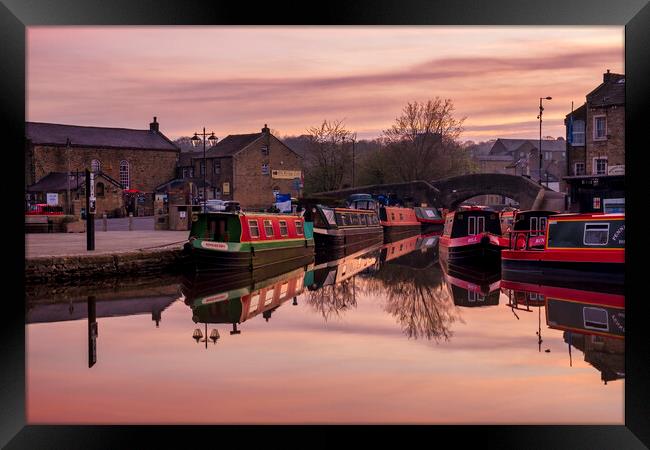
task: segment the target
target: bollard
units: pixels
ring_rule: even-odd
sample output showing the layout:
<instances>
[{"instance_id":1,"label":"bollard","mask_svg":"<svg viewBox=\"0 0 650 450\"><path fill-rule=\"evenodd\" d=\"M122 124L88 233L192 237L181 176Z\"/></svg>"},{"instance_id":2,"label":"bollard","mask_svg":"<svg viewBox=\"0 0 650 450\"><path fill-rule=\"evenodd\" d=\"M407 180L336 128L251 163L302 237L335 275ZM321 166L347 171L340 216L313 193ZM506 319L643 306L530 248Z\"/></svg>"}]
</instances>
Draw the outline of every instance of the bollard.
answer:
<instances>
[{"instance_id":1,"label":"bollard","mask_svg":"<svg viewBox=\"0 0 650 450\"><path fill-rule=\"evenodd\" d=\"M132 231L133 229L133 212L129 213L129 231Z\"/></svg>"},{"instance_id":2,"label":"bollard","mask_svg":"<svg viewBox=\"0 0 650 450\"><path fill-rule=\"evenodd\" d=\"M107 232L107 214L105 213L104 212L102 217L103 221L103 231Z\"/></svg>"}]
</instances>

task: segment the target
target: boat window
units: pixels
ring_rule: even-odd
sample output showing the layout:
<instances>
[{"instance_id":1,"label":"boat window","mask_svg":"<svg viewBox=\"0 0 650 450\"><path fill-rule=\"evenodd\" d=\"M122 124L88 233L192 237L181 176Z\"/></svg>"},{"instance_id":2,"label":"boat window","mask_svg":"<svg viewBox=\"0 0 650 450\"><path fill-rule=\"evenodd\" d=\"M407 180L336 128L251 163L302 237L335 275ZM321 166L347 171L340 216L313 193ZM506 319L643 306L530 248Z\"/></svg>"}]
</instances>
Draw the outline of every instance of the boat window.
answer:
<instances>
[{"instance_id":1,"label":"boat window","mask_svg":"<svg viewBox=\"0 0 650 450\"><path fill-rule=\"evenodd\" d=\"M393 213L391 213L391 221L395 221L395 214Z\"/></svg>"},{"instance_id":2,"label":"boat window","mask_svg":"<svg viewBox=\"0 0 650 450\"><path fill-rule=\"evenodd\" d=\"M327 221L330 225L334 225L338 222L336 220L334 211L330 209L327 209L323 208L322 210L325 217Z\"/></svg>"},{"instance_id":3,"label":"boat window","mask_svg":"<svg viewBox=\"0 0 650 450\"><path fill-rule=\"evenodd\" d=\"M473 303L477 301L480 302L484 302L485 296L482 295L478 293L471 291L467 290L468 298L468 302L469 302Z\"/></svg>"},{"instance_id":4,"label":"boat window","mask_svg":"<svg viewBox=\"0 0 650 450\"><path fill-rule=\"evenodd\" d=\"M603 223L586 223L584 231L584 245L605 245L608 243L609 231L609 223L601 224Z\"/></svg>"},{"instance_id":5,"label":"boat window","mask_svg":"<svg viewBox=\"0 0 650 450\"><path fill-rule=\"evenodd\" d=\"M264 220L264 228L266 237L272 237L274 236L274 232L273 227L271 220Z\"/></svg>"},{"instance_id":6,"label":"boat window","mask_svg":"<svg viewBox=\"0 0 650 450\"><path fill-rule=\"evenodd\" d=\"M251 238L259 238L260 234L259 235L259 230L258 221L256 220L249 220L248 222L250 233Z\"/></svg>"},{"instance_id":7,"label":"boat window","mask_svg":"<svg viewBox=\"0 0 650 450\"><path fill-rule=\"evenodd\" d=\"M606 310L601 308L589 307L583 307L583 315L584 327L588 329L594 329L599 330L608 331L609 328L608 323L608 315Z\"/></svg>"},{"instance_id":8,"label":"boat window","mask_svg":"<svg viewBox=\"0 0 650 450\"><path fill-rule=\"evenodd\" d=\"M546 232L547 218L545 217L540 217L539 220L539 235L544 235Z\"/></svg>"},{"instance_id":9,"label":"boat window","mask_svg":"<svg viewBox=\"0 0 650 450\"><path fill-rule=\"evenodd\" d=\"M280 295L280 299L285 298L288 291L288 283L283 283L281 286Z\"/></svg>"},{"instance_id":10,"label":"boat window","mask_svg":"<svg viewBox=\"0 0 650 450\"><path fill-rule=\"evenodd\" d=\"M298 235L303 235L303 222L301 221L295 221L296 231Z\"/></svg>"},{"instance_id":11,"label":"boat window","mask_svg":"<svg viewBox=\"0 0 650 450\"><path fill-rule=\"evenodd\" d=\"M399 214L400 220L403 220L403 214L401 213Z\"/></svg>"},{"instance_id":12,"label":"boat window","mask_svg":"<svg viewBox=\"0 0 650 450\"><path fill-rule=\"evenodd\" d=\"M260 297L259 292L251 297L251 301L249 309L249 312L255 311L258 307Z\"/></svg>"},{"instance_id":13,"label":"boat window","mask_svg":"<svg viewBox=\"0 0 650 450\"><path fill-rule=\"evenodd\" d=\"M530 228L529 228L531 237L532 236L536 236L537 235L538 225L538 218L536 217L531 217L530 220Z\"/></svg>"},{"instance_id":14,"label":"boat window","mask_svg":"<svg viewBox=\"0 0 650 450\"><path fill-rule=\"evenodd\" d=\"M361 220L359 214L352 214L351 217L353 226L354 225L359 225L361 224Z\"/></svg>"},{"instance_id":15,"label":"boat window","mask_svg":"<svg viewBox=\"0 0 650 450\"><path fill-rule=\"evenodd\" d=\"M475 217L469 217L468 220L468 235L475 235L476 233L476 228Z\"/></svg>"},{"instance_id":16,"label":"boat window","mask_svg":"<svg viewBox=\"0 0 650 450\"><path fill-rule=\"evenodd\" d=\"M288 230L286 221L279 221L280 231L280 235L283 236L288 236Z\"/></svg>"},{"instance_id":17,"label":"boat window","mask_svg":"<svg viewBox=\"0 0 650 450\"><path fill-rule=\"evenodd\" d=\"M477 234L485 231L485 217L477 217Z\"/></svg>"},{"instance_id":18,"label":"boat window","mask_svg":"<svg viewBox=\"0 0 650 450\"><path fill-rule=\"evenodd\" d=\"M265 306L269 305L273 300L274 294L274 287L273 289L272 287L268 289L266 293L264 305Z\"/></svg>"}]
</instances>

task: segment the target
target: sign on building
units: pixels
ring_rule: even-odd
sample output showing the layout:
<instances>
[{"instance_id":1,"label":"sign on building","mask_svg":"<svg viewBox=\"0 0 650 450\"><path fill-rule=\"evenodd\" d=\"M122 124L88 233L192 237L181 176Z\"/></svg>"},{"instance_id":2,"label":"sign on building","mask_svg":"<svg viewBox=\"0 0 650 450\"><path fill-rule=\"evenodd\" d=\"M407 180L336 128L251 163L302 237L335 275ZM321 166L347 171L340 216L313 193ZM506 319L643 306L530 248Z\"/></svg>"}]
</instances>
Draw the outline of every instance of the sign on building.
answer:
<instances>
[{"instance_id":1,"label":"sign on building","mask_svg":"<svg viewBox=\"0 0 650 450\"><path fill-rule=\"evenodd\" d=\"M625 165L613 165L608 167L608 175L624 175L625 173Z\"/></svg>"},{"instance_id":2,"label":"sign on building","mask_svg":"<svg viewBox=\"0 0 650 450\"><path fill-rule=\"evenodd\" d=\"M299 170L289 170L273 169L272 172L272 178L279 179L289 179L300 178L301 176L301 171Z\"/></svg>"},{"instance_id":3,"label":"sign on building","mask_svg":"<svg viewBox=\"0 0 650 450\"><path fill-rule=\"evenodd\" d=\"M47 204L50 206L57 206L58 204L58 194L56 193L48 193L46 194L47 198Z\"/></svg>"}]
</instances>

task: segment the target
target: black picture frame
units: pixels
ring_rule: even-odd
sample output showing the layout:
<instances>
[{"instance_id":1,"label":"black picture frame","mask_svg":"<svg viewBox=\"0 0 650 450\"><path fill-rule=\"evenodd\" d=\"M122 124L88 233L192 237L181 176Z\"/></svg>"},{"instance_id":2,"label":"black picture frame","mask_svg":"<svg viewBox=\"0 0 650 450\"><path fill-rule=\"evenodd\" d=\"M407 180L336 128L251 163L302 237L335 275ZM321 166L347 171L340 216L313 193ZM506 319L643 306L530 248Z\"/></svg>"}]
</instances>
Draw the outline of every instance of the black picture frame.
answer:
<instances>
[{"instance_id":1,"label":"black picture frame","mask_svg":"<svg viewBox=\"0 0 650 450\"><path fill-rule=\"evenodd\" d=\"M601 0L526 2L507 0L493 2L473 0L443 1L380 1L320 3L262 4L226 2L151 0L144 1L58 0L3 0L0 9L1 90L3 99L2 120L4 156L7 168L23 166L25 107L25 27L33 25L177 25L181 24L286 25L625 25L626 116L626 146L637 153L626 152L627 214L633 218L627 221L626 291L628 316L626 337L625 426L511 426L355 427L361 438L377 440L388 445L403 444L433 438L439 444L448 440L456 445L471 439L480 445L508 448L635 449L650 446L649 369L650 353L642 322L642 290L634 294L634 286L641 286L642 280L631 268L643 267L641 223L633 219L640 214L642 189L634 189L641 181L642 153L647 147L641 137L644 104L650 97L650 6L646 0L607 1ZM134 440L151 447L177 439L189 446L202 442L223 442L214 430L233 427L46 426L25 424L25 321L23 267L15 261L24 261L23 198L18 185L23 182L21 170L5 170L5 199L10 205L5 215L5 242L11 243L4 271L6 288L17 295L5 294L1 346L4 364L0 374L2 385L0 392L0 443L8 448L135 448ZM303 438L291 439L295 431L314 431L332 444L340 443L333 433L343 427L263 427L255 426L235 441L245 442L256 433L267 443L278 442L285 446L292 441L301 446L312 445Z\"/></svg>"}]
</instances>

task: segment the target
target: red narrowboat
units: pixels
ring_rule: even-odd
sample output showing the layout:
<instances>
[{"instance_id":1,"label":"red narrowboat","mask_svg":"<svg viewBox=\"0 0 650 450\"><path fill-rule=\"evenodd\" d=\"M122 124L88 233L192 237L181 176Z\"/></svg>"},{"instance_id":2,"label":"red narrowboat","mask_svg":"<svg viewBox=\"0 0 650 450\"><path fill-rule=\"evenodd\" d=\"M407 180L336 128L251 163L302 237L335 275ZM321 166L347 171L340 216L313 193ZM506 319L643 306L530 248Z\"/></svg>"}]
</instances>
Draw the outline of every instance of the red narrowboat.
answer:
<instances>
[{"instance_id":1,"label":"red narrowboat","mask_svg":"<svg viewBox=\"0 0 650 450\"><path fill-rule=\"evenodd\" d=\"M496 211L478 207L462 207L457 210L446 214L444 231L439 241L440 258L451 263L498 263L502 248L508 248L508 239L501 236L500 220Z\"/></svg>"},{"instance_id":2,"label":"red narrowboat","mask_svg":"<svg viewBox=\"0 0 650 450\"><path fill-rule=\"evenodd\" d=\"M393 206L380 206L379 211L379 220L384 229L385 235L384 242L390 242L396 239L400 239L405 234L410 234L419 233L421 229L421 223L418 219L413 208L409 208Z\"/></svg>"},{"instance_id":3,"label":"red narrowboat","mask_svg":"<svg viewBox=\"0 0 650 450\"><path fill-rule=\"evenodd\" d=\"M589 285L591 289L612 293L622 293L624 281L625 239L625 214L600 214L563 214L548 217L545 233L546 237L544 247L529 247L517 248L517 241L511 241L510 249L502 252L501 263L503 278L507 280L558 286L572 287L583 283Z\"/></svg>"},{"instance_id":4,"label":"red narrowboat","mask_svg":"<svg viewBox=\"0 0 650 450\"><path fill-rule=\"evenodd\" d=\"M206 213L192 214L192 227L190 233L189 242L185 244L185 250L190 256L190 263L196 271L252 271L276 264L299 262L306 262L314 256L314 242L311 222L306 222L303 217L284 214L230 212L208 212Z\"/></svg>"},{"instance_id":5,"label":"red narrowboat","mask_svg":"<svg viewBox=\"0 0 650 450\"><path fill-rule=\"evenodd\" d=\"M560 214L555 211L533 210L517 211L514 215L514 219L508 232L509 241L509 248L514 246L515 249L536 248L543 248L546 242L546 227L549 217Z\"/></svg>"}]
</instances>

